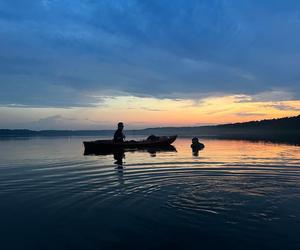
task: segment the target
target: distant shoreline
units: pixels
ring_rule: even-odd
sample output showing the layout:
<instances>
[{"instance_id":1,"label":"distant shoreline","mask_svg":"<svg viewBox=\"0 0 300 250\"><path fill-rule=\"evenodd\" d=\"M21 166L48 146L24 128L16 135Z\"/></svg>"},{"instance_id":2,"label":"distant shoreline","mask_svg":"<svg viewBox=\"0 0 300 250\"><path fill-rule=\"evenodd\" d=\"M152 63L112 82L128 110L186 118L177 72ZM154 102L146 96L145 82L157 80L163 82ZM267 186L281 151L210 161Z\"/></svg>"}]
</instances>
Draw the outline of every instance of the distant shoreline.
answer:
<instances>
[{"instance_id":1,"label":"distant shoreline","mask_svg":"<svg viewBox=\"0 0 300 250\"><path fill-rule=\"evenodd\" d=\"M196 136L201 138L224 139L251 140L262 141L285 142L300 145L300 115L298 116L267 120L219 125L191 127L166 127L150 128L135 130L126 130L126 134L129 136L136 136L134 135L146 136L153 134L160 136L163 135L172 135L176 134L182 137L192 137ZM115 130L43 130L37 131L25 129L0 129L0 138L25 137L47 137L70 136L112 136Z\"/></svg>"},{"instance_id":2,"label":"distant shoreline","mask_svg":"<svg viewBox=\"0 0 300 250\"><path fill-rule=\"evenodd\" d=\"M273 143L293 145L300 146L300 135L294 136L296 135L286 136L249 136L245 135L230 135L226 136L218 135L196 135L199 139L220 140L236 140L241 141L239 140L245 141ZM77 134L77 135L72 134L66 135L61 134L59 135L47 135L21 136L23 135L15 136L0 136L0 141L13 140L26 140L42 138L61 138L84 137L94 137L94 140L97 140L97 136L101 137L105 137L112 138L112 134L108 135L95 134L91 135L81 135ZM137 133L135 134L126 133L128 139L134 139L134 136L138 137L142 137L146 138L146 135ZM179 138L191 138L195 136L189 135L179 135Z\"/></svg>"}]
</instances>

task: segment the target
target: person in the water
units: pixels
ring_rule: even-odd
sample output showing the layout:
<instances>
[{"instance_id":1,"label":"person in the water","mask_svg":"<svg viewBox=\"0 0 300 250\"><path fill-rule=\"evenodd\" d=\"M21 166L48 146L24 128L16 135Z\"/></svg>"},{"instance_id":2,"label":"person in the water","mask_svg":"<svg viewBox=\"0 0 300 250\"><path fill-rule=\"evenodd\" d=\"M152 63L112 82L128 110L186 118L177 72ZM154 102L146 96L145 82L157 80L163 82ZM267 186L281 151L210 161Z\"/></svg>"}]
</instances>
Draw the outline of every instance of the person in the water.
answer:
<instances>
[{"instance_id":1,"label":"person in the water","mask_svg":"<svg viewBox=\"0 0 300 250\"><path fill-rule=\"evenodd\" d=\"M123 132L123 130L124 126L122 122L119 122L118 125L118 129L115 131L113 141L117 143L120 142L124 142L125 136Z\"/></svg>"}]
</instances>

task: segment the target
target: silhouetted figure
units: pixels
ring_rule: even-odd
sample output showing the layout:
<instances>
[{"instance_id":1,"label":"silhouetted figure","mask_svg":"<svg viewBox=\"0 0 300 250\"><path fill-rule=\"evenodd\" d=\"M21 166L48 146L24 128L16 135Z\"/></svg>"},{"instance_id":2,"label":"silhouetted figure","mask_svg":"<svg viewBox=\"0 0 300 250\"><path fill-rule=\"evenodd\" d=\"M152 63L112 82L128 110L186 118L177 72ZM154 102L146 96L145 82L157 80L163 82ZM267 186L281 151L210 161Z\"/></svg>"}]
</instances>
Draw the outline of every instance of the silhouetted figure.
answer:
<instances>
[{"instance_id":1,"label":"silhouetted figure","mask_svg":"<svg viewBox=\"0 0 300 250\"><path fill-rule=\"evenodd\" d=\"M124 142L125 136L123 132L123 130L124 126L122 122L119 122L118 125L118 129L115 131L113 141L116 143Z\"/></svg>"},{"instance_id":2,"label":"silhouetted figure","mask_svg":"<svg viewBox=\"0 0 300 250\"><path fill-rule=\"evenodd\" d=\"M199 152L200 150L196 148L193 148L192 151L193 156L198 157L199 157Z\"/></svg>"},{"instance_id":3,"label":"silhouetted figure","mask_svg":"<svg viewBox=\"0 0 300 250\"><path fill-rule=\"evenodd\" d=\"M192 140L192 142L191 147L193 151L193 155L198 156L198 151L203 149L205 147L203 143L200 143L198 138L196 137L195 136Z\"/></svg>"}]
</instances>

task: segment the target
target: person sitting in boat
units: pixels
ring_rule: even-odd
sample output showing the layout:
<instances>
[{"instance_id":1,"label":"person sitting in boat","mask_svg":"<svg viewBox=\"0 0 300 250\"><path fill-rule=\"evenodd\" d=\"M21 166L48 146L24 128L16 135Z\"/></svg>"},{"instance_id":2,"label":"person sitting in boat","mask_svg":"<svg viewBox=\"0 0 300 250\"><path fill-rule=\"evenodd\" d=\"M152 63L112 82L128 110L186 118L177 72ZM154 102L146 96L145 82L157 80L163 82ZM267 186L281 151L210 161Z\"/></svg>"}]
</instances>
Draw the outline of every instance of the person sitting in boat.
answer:
<instances>
[{"instance_id":1,"label":"person sitting in boat","mask_svg":"<svg viewBox=\"0 0 300 250\"><path fill-rule=\"evenodd\" d=\"M124 142L125 136L123 132L123 130L124 126L122 122L119 122L118 125L118 129L115 131L113 140L115 143Z\"/></svg>"}]
</instances>

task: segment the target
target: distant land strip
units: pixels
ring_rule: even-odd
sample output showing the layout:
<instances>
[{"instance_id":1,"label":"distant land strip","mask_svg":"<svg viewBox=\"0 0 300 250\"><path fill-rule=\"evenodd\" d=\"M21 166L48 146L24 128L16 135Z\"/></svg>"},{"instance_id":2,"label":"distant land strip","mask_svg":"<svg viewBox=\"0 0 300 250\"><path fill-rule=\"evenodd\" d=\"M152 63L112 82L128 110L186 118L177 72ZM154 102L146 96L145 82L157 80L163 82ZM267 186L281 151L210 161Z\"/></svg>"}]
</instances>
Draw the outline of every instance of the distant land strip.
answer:
<instances>
[{"instance_id":1,"label":"distant land strip","mask_svg":"<svg viewBox=\"0 0 300 250\"><path fill-rule=\"evenodd\" d=\"M192 137L196 136L202 138L230 139L251 140L263 140L277 142L285 142L300 145L300 114L298 116L264 120L219 125L190 127L165 127L149 128L137 130L126 130L126 135L137 135L146 136L151 134L158 135L171 135L176 134L182 137ZM67 136L112 136L115 130L43 130L37 131L25 129L0 129L0 138L19 137L35 137Z\"/></svg>"}]
</instances>

